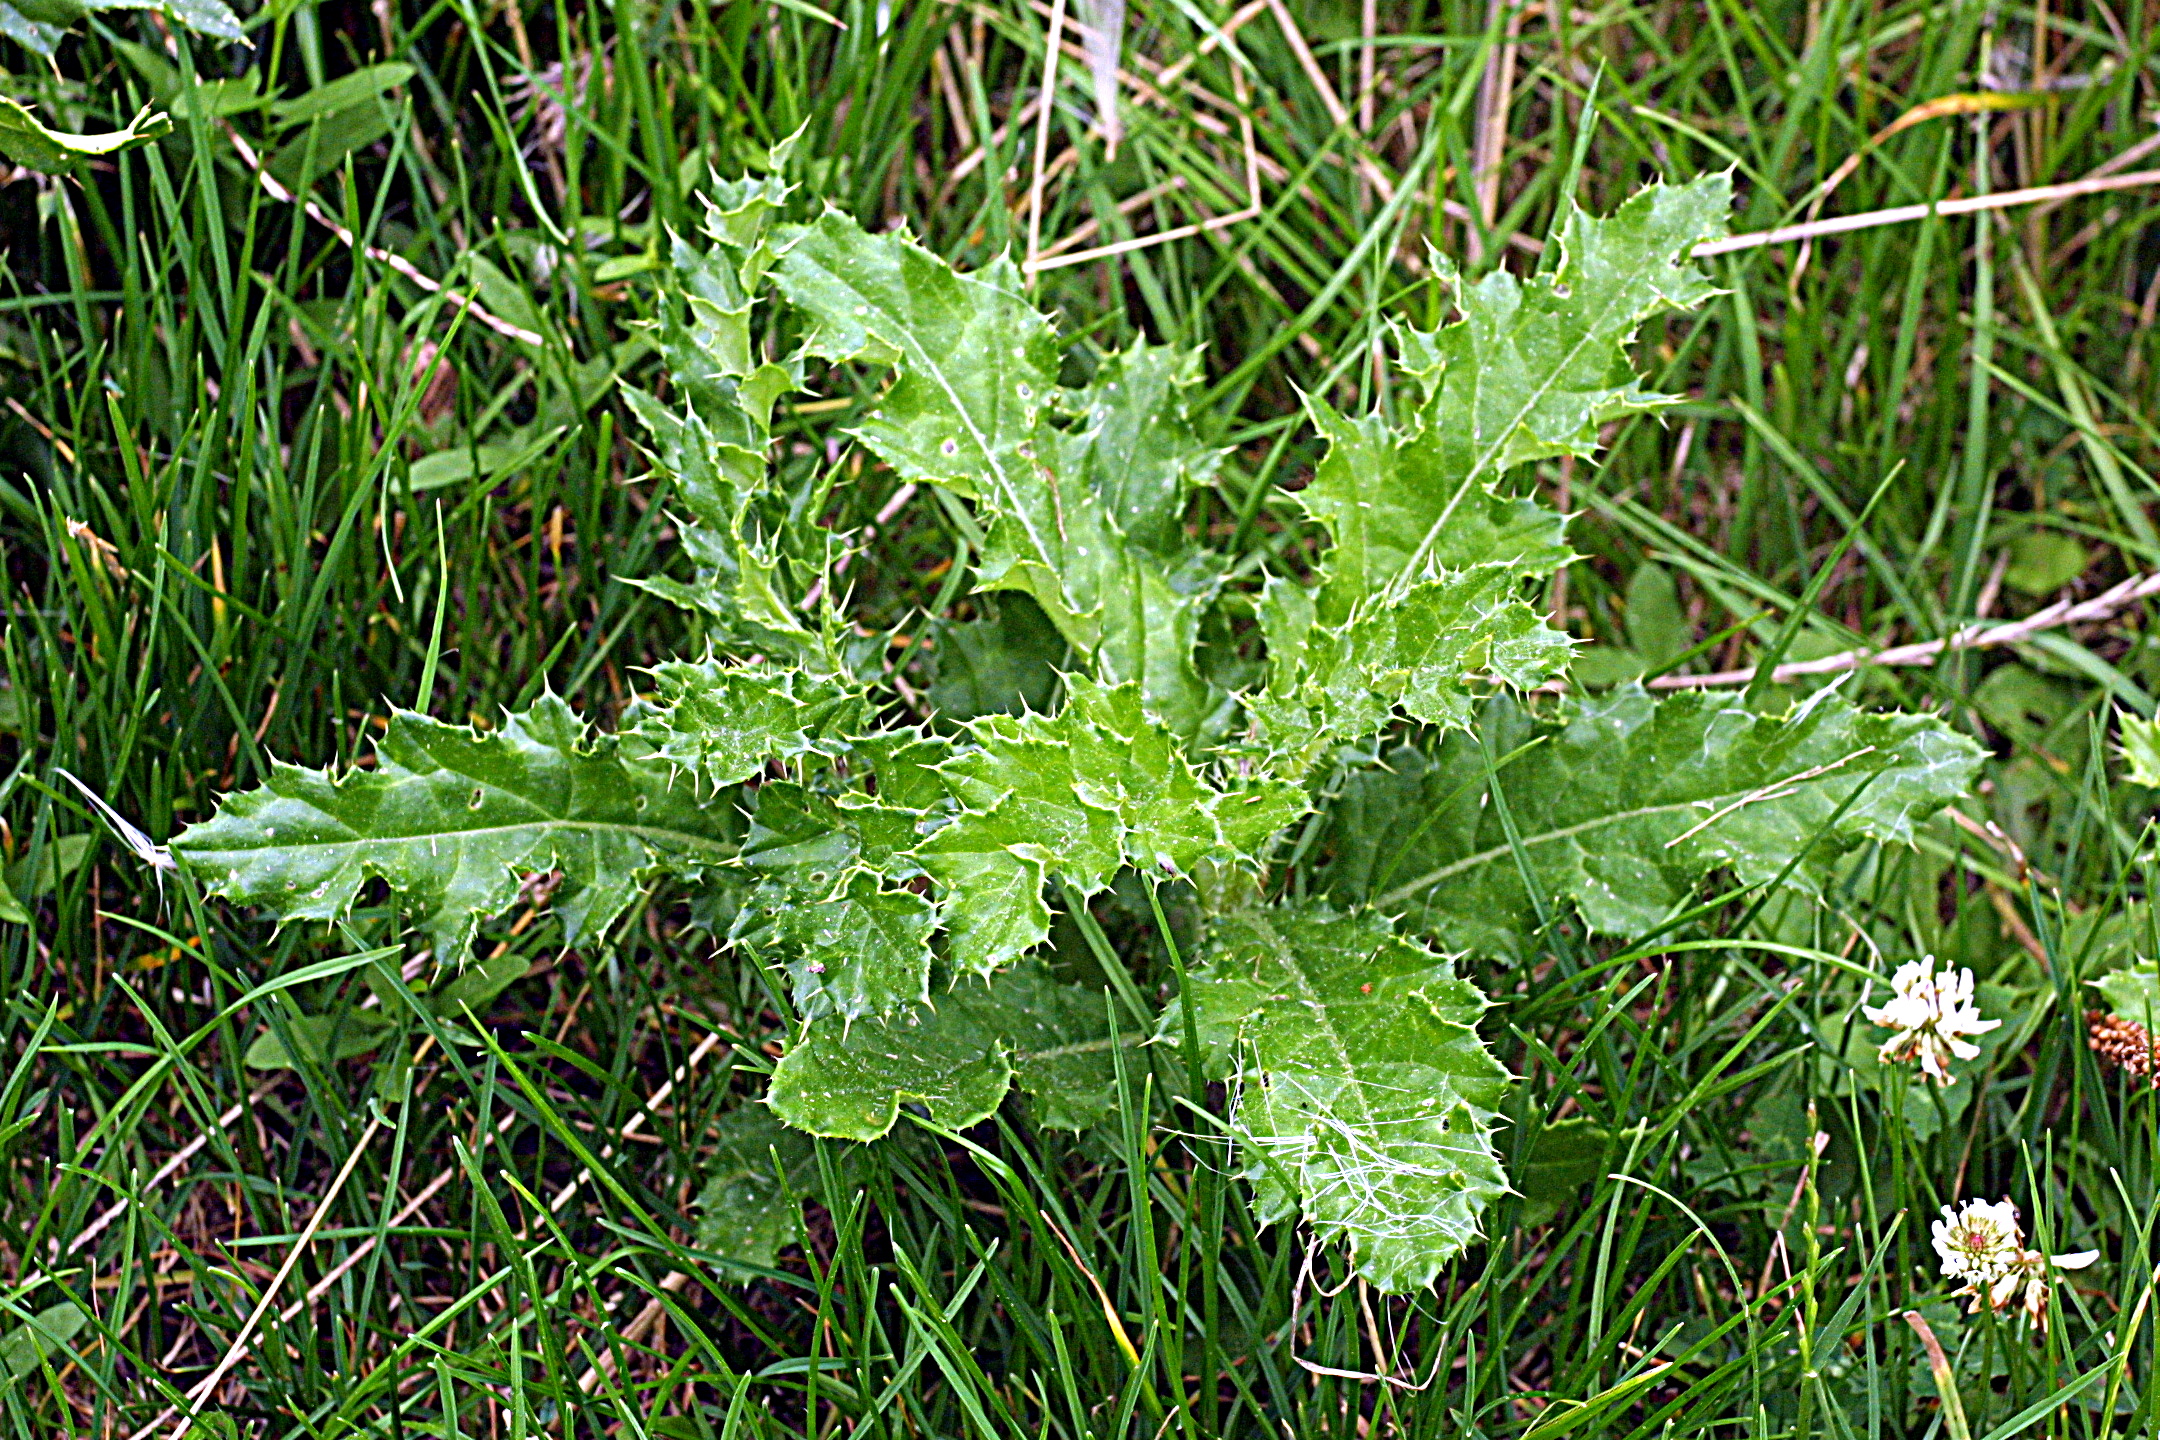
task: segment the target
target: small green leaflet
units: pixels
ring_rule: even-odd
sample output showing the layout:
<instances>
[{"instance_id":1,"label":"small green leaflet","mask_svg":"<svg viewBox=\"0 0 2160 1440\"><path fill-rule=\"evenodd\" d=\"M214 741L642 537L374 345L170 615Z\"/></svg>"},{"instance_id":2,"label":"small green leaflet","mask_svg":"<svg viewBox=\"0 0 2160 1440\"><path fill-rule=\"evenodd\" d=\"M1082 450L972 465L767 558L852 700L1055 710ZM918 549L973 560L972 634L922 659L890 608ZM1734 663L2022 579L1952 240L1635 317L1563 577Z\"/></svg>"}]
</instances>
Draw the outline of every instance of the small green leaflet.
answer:
<instances>
[{"instance_id":1,"label":"small green leaflet","mask_svg":"<svg viewBox=\"0 0 2160 1440\"><path fill-rule=\"evenodd\" d=\"M16 165L48 175L64 174L90 158L121 153L149 143L172 130L169 116L144 108L132 119L126 129L117 132L81 135L50 130L38 121L25 106L11 98L0 95L0 154Z\"/></svg>"},{"instance_id":2,"label":"small green leaflet","mask_svg":"<svg viewBox=\"0 0 2160 1440\"><path fill-rule=\"evenodd\" d=\"M366 879L380 876L417 908L439 958L450 965L462 962L479 919L507 908L525 876L560 868L565 877L553 901L573 945L603 930L634 899L645 876L659 869L690 870L726 860L735 853L728 811L700 806L690 785L672 785L669 767L628 758L615 738L593 735L559 698L546 696L490 733L440 723L411 712L396 712L377 746L377 766L340 776L278 763L264 786L228 798L213 819L187 828L171 849L216 895L268 909L282 920L333 920L343 916Z\"/></svg>"},{"instance_id":3,"label":"small green leaflet","mask_svg":"<svg viewBox=\"0 0 2160 1440\"><path fill-rule=\"evenodd\" d=\"M1069 647L1035 602L1020 593L999 597L992 616L940 625L934 637L936 676L927 697L940 717L962 722L992 713L1012 714L1050 709L1060 666L1067 663Z\"/></svg>"},{"instance_id":4,"label":"small green leaflet","mask_svg":"<svg viewBox=\"0 0 2160 1440\"><path fill-rule=\"evenodd\" d=\"M38 1311L26 1322L16 1324L0 1335L0 1394L26 1376L34 1374L48 1364L56 1371L64 1366L69 1344L89 1323L89 1315L74 1301L63 1301Z\"/></svg>"},{"instance_id":5,"label":"small green leaflet","mask_svg":"<svg viewBox=\"0 0 2160 1440\"><path fill-rule=\"evenodd\" d=\"M1478 1236L1478 1215L1508 1187L1490 1137L1495 1115L1510 1076L1485 1048L1474 1027L1487 1002L1445 959L1392 934L1386 921L1370 911L1341 913L1316 903L1243 911L1217 922L1203 965L1189 976L1200 1042L1216 1074L1240 1081L1233 1120L1264 1220L1281 1220L1299 1209L1319 1233L1347 1239L1360 1274L1384 1291L1401 1294L1428 1285L1442 1264ZM1184 1035L1182 1012L1173 1007L1158 1029L1158 1043L1174 1043Z\"/></svg>"},{"instance_id":6,"label":"small green leaflet","mask_svg":"<svg viewBox=\"0 0 2160 1440\"><path fill-rule=\"evenodd\" d=\"M397 1014L407 1008L405 1001L367 969L361 972L383 1007L372 1009L349 1007L338 1013L297 1015L269 1027L246 1050L243 1062L251 1068L269 1070L299 1068L294 1053L319 1067L361 1055L378 1048L397 1028ZM467 1010L484 1015L492 1002L528 970L527 956L507 952L463 970L438 989L418 991L417 998L426 1012L444 1024L446 1034L460 1043L476 1045L482 1043L463 1028Z\"/></svg>"},{"instance_id":7,"label":"small green leaflet","mask_svg":"<svg viewBox=\"0 0 2160 1440\"><path fill-rule=\"evenodd\" d=\"M875 1140L892 1128L902 1104L921 1105L937 1125L961 1129L989 1117L1014 1083L1035 1099L1037 1123L1076 1130L1097 1121L1113 1104L1115 1079L1104 994L1057 983L1040 962L1028 961L989 980L968 977L931 1003L885 1021L813 1021L776 1068L768 1097L773 1112L789 1124L817 1135L850 1140Z\"/></svg>"},{"instance_id":8,"label":"small green leaflet","mask_svg":"<svg viewBox=\"0 0 2160 1440\"><path fill-rule=\"evenodd\" d=\"M2153 1030L2160 1030L2160 966L2149 960L2138 960L2131 965L2110 971L2089 983L2103 996L2109 1013Z\"/></svg>"},{"instance_id":9,"label":"small green leaflet","mask_svg":"<svg viewBox=\"0 0 2160 1440\"><path fill-rule=\"evenodd\" d=\"M978 746L958 753L938 767L963 810L915 851L922 866L938 880L956 968L986 972L1008 962L1047 935L1048 915L1038 893L1047 873L1059 873L1085 894L1097 893L1124 865L1187 875L1204 861L1252 863L1269 839L1306 808L1303 790L1281 782L1259 782L1225 790L1195 769L1170 731L1145 715L1137 686L1109 687L1072 675L1064 708L1055 718L990 716L968 726Z\"/></svg>"},{"instance_id":10,"label":"small green leaflet","mask_svg":"<svg viewBox=\"0 0 2160 1440\"><path fill-rule=\"evenodd\" d=\"M1792 882L1810 886L1841 850L1862 839L1909 844L1916 825L1964 791L1981 759L1978 745L1928 716L1862 713L1826 689L1779 716L1754 716L1731 697L1695 692L1656 698L1633 684L1584 702L1559 726L1534 726L1510 702L1495 701L1477 735L1451 734L1430 758L1407 748L1349 783L1325 839L1335 854L1328 881L1334 893L1407 913L1444 944L1511 959L1527 958L1539 923L1538 902L1572 904L1593 932L1625 938L1651 930L1711 869L1728 869L1745 884L1769 883L1806 849ZM1482 746L1499 769L1499 788L1521 844L1520 863L1498 803L1488 803ZM1542 894L1525 893L1524 866Z\"/></svg>"},{"instance_id":11,"label":"small green leaflet","mask_svg":"<svg viewBox=\"0 0 2160 1440\"><path fill-rule=\"evenodd\" d=\"M396 1027L380 1010L368 1011L353 1009L337 1015L305 1014L287 1018L282 1027L265 1030L246 1050L243 1063L254 1070L298 1069L302 1059L316 1066L324 1066L369 1053L378 1048Z\"/></svg>"},{"instance_id":12,"label":"small green leaflet","mask_svg":"<svg viewBox=\"0 0 2160 1440\"><path fill-rule=\"evenodd\" d=\"M1546 1224L1579 1190L1603 1174L1615 1135L1587 1116L1577 1115L1540 1128L1523 1164L1512 1168L1514 1188L1522 1195L1521 1223L1528 1225Z\"/></svg>"}]
</instances>

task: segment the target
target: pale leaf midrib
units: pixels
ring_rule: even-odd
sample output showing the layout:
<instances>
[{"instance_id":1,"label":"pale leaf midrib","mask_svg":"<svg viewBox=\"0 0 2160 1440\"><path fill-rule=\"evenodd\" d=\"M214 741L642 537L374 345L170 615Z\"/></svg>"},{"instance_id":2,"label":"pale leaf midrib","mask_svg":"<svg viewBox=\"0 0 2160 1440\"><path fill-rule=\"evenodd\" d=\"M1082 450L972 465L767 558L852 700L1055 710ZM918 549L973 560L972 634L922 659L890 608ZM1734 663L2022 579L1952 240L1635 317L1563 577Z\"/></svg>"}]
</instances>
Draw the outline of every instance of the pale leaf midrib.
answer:
<instances>
[{"instance_id":1,"label":"pale leaf midrib","mask_svg":"<svg viewBox=\"0 0 2160 1440\"><path fill-rule=\"evenodd\" d=\"M1657 805L1644 806L1593 817L1569 826L1518 837L1523 848L1564 840L1611 825L1650 816L1709 807L1714 810L1725 802L1738 799L1788 783L1792 780L1781 778L1757 786ZM1512 853L1513 845L1504 843L1464 857L1385 893L1371 902L1380 909L1409 900L1419 892L1456 875L1493 862Z\"/></svg>"},{"instance_id":2,"label":"pale leaf midrib","mask_svg":"<svg viewBox=\"0 0 2160 1440\"><path fill-rule=\"evenodd\" d=\"M723 843L688 832L614 822L552 818L511 824L408 834L306 842L281 842L273 840L257 845L233 845L218 849L192 843L179 846L183 853L200 863L202 857L239 855L252 856L273 850L312 853L336 850L364 851L372 849L400 848L425 841L460 840L520 833L568 830L629 835L659 844L682 845L724 854L733 854L732 849Z\"/></svg>"},{"instance_id":3,"label":"pale leaf midrib","mask_svg":"<svg viewBox=\"0 0 2160 1440\"><path fill-rule=\"evenodd\" d=\"M1431 551L1441 531L1464 496L1503 446L1505 439L1549 392L1557 388L1558 378L1596 338L1606 333L1604 326L1614 311L1621 309L1627 301L1624 289L1611 303L1599 309L1597 325L1585 325L1580 342L1566 352L1566 363L1553 367L1544 380L1533 386L1526 401L1512 412L1507 421L1473 461L1454 494L1436 518L1401 573L1408 574L1418 566ZM1471 413L1474 417L1486 367L1473 367ZM1632 319L1637 325L1648 315L1638 312Z\"/></svg>"},{"instance_id":4,"label":"pale leaf midrib","mask_svg":"<svg viewBox=\"0 0 2160 1440\"><path fill-rule=\"evenodd\" d=\"M870 323L863 323L863 332L901 351L921 374L927 375L945 395L979 452L991 466L996 486L1003 491L1004 508L1020 523L1037 555L1048 559L1052 553L1018 499L1018 486L947 374L947 367L939 364L913 335L912 329L871 292L855 286L847 277L820 263L819 270L844 290L862 298L869 312L865 321L882 321L898 333L898 337L881 333ZM953 277L965 285L982 283L957 274Z\"/></svg>"}]
</instances>

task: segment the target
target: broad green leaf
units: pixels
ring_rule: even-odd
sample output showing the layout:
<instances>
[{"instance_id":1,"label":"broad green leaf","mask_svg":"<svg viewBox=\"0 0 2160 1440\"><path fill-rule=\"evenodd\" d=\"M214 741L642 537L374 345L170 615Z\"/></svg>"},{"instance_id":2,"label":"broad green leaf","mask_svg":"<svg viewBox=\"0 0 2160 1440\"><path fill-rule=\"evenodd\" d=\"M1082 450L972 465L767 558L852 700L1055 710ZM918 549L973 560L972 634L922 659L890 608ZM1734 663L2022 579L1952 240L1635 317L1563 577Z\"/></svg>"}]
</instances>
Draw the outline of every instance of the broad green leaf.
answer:
<instances>
[{"instance_id":1,"label":"broad green leaf","mask_svg":"<svg viewBox=\"0 0 2160 1440\"><path fill-rule=\"evenodd\" d=\"M1510 1076L1488 1052L1474 1027L1487 1002L1455 973L1452 962L1392 934L1387 921L1368 911L1342 913L1314 904L1239 912L1219 921L1209 939L1204 963L1190 975L1190 998L1199 1036L1218 1073L1239 1080L1233 1120L1265 1221L1280 1220L1299 1209L1318 1233L1348 1241L1359 1273L1382 1290L1401 1294L1429 1284L1440 1266L1478 1236L1478 1216L1508 1185L1490 1139L1495 1113ZM1163 1020L1158 1039L1174 1040L1184 1032L1181 1010Z\"/></svg>"},{"instance_id":2,"label":"broad green leaf","mask_svg":"<svg viewBox=\"0 0 2160 1440\"><path fill-rule=\"evenodd\" d=\"M864 698L855 688L799 670L766 665L732 665L709 661L664 663L653 671L658 684L657 709L641 721L637 730L661 759L692 772L702 784L716 789L752 778L772 760L793 760L864 728Z\"/></svg>"},{"instance_id":3,"label":"broad green leaf","mask_svg":"<svg viewBox=\"0 0 2160 1440\"><path fill-rule=\"evenodd\" d=\"M492 481L515 474L541 460L567 431L566 426L525 426L512 431L503 440L458 444L423 456L411 462L407 472L409 487L417 493L465 484L476 479Z\"/></svg>"},{"instance_id":4,"label":"broad green leaf","mask_svg":"<svg viewBox=\"0 0 2160 1440\"><path fill-rule=\"evenodd\" d=\"M243 1060L248 1067L261 1070L297 1069L301 1058L320 1066L358 1057L378 1048L396 1026L379 1011L352 1010L337 1015L306 1014L287 1018L282 1035L276 1028L266 1030L248 1047Z\"/></svg>"},{"instance_id":5,"label":"broad green leaf","mask_svg":"<svg viewBox=\"0 0 2160 1440\"><path fill-rule=\"evenodd\" d=\"M729 812L702 806L668 765L628 754L614 737L592 735L562 700L548 695L492 732L447 725L410 712L396 712L376 749L376 766L340 776L278 763L264 786L227 798L214 818L183 831L171 848L219 896L268 909L282 920L334 920L345 914L363 883L380 876L414 908L444 963L461 963L479 920L509 906L524 876L559 869L565 874L554 901L573 945L604 929L636 896L645 876L660 870L693 870L733 856Z\"/></svg>"},{"instance_id":6,"label":"broad green leaf","mask_svg":"<svg viewBox=\"0 0 2160 1440\"><path fill-rule=\"evenodd\" d=\"M39 122L24 105L9 97L0 96L0 154L16 165L50 175L64 174L89 158L115 154L134 149L172 131L169 116L143 109L123 131L83 135L51 130Z\"/></svg>"},{"instance_id":7,"label":"broad green leaf","mask_svg":"<svg viewBox=\"0 0 2160 1440\"><path fill-rule=\"evenodd\" d=\"M745 1265L771 1270L781 1248L800 1239L801 1200L818 1186L814 1142L807 1134L782 1124L763 1103L747 1103L726 1114L713 1126L713 1144L707 1167L707 1180L696 1201L700 1212L696 1234L698 1247Z\"/></svg>"},{"instance_id":8,"label":"broad green leaf","mask_svg":"<svg viewBox=\"0 0 2160 1440\"><path fill-rule=\"evenodd\" d=\"M236 14L221 0L163 0L157 7L175 23L191 31L236 44L248 44L242 24Z\"/></svg>"},{"instance_id":9,"label":"broad green leaf","mask_svg":"<svg viewBox=\"0 0 2160 1440\"><path fill-rule=\"evenodd\" d=\"M9 1385L25 1376L37 1373L42 1365L50 1363L59 1368L58 1360L68 1345L88 1324L89 1315L74 1301L63 1301L39 1311L26 1322L15 1325L0 1336L0 1385Z\"/></svg>"},{"instance_id":10,"label":"broad green leaf","mask_svg":"<svg viewBox=\"0 0 2160 1440\"><path fill-rule=\"evenodd\" d=\"M886 1015L928 999L934 908L925 897L887 881L918 873L899 853L915 839L911 814L864 801L845 804L789 782L769 782L759 788L751 828L742 845L742 863L762 878L737 916L730 938L738 943L779 946L787 952L798 1007L808 1018L836 1014L846 1019Z\"/></svg>"},{"instance_id":11,"label":"broad green leaf","mask_svg":"<svg viewBox=\"0 0 2160 1440\"><path fill-rule=\"evenodd\" d=\"M439 989L428 992L422 998L433 1013L445 1019L460 1019L468 1008L477 1015L484 1015L489 1005L505 990L522 978L530 967L528 957L509 951L461 971Z\"/></svg>"},{"instance_id":12,"label":"broad green leaf","mask_svg":"<svg viewBox=\"0 0 2160 1440\"><path fill-rule=\"evenodd\" d=\"M1056 983L1042 965L1032 961L988 980L967 977L932 1003L885 1021L815 1020L778 1064L768 1097L773 1112L789 1124L818 1135L849 1140L873 1140L890 1130L902 1104L921 1105L938 1125L961 1129L989 1117L1015 1080L1035 1098L1038 1123L1074 1129L1092 1123L1108 1109L1114 1094L1114 1069L1103 994Z\"/></svg>"},{"instance_id":13,"label":"broad green leaf","mask_svg":"<svg viewBox=\"0 0 2160 1440\"><path fill-rule=\"evenodd\" d=\"M9 888L4 875L0 875L0 922L26 925L30 923L30 916L20 901Z\"/></svg>"},{"instance_id":14,"label":"broad green leaf","mask_svg":"<svg viewBox=\"0 0 2160 1440\"><path fill-rule=\"evenodd\" d=\"M989 971L1043 938L1049 920L1038 893L1045 872L1060 873L1083 893L1098 892L1125 865L1185 875L1204 862L1253 864L1265 842L1305 808L1302 789L1270 781L1224 789L1192 767L1171 731L1144 714L1137 686L1106 687L1076 675L1069 679L1066 705L1058 716L987 717L968 726L977 746L957 753L939 767L962 812L916 850L922 864L940 883L940 907L953 934L952 959L960 969Z\"/></svg>"},{"instance_id":15,"label":"broad green leaf","mask_svg":"<svg viewBox=\"0 0 2160 1440\"><path fill-rule=\"evenodd\" d=\"M856 737L849 742L853 758L869 767L879 803L903 810L926 812L943 806L947 799L946 785L935 767L953 752L947 739L918 731L901 730Z\"/></svg>"},{"instance_id":16,"label":"broad green leaf","mask_svg":"<svg viewBox=\"0 0 2160 1440\"><path fill-rule=\"evenodd\" d=\"M1069 647L1035 602L1024 595L1009 594L998 602L996 615L938 627L934 655L937 676L929 691L930 704L946 719L963 721L994 713L1014 714L1049 709L1057 678L1057 667L1065 661Z\"/></svg>"},{"instance_id":17,"label":"broad green leaf","mask_svg":"<svg viewBox=\"0 0 2160 1440\"><path fill-rule=\"evenodd\" d=\"M1613 1139L1612 1132L1586 1116L1575 1116L1541 1128L1525 1161L1510 1178L1522 1198L1521 1222L1526 1225L1545 1224L1564 1205L1572 1201L1579 1189L1604 1173L1606 1155Z\"/></svg>"},{"instance_id":18,"label":"broad green leaf","mask_svg":"<svg viewBox=\"0 0 2160 1440\"><path fill-rule=\"evenodd\" d=\"M1110 521L1131 544L1174 559L1190 547L1180 524L1191 488L1211 481L1222 455L1202 442L1190 422L1188 393L1199 377L1200 353L1137 342L1130 349L1105 357L1086 387L1060 395L1059 406L1074 422L1060 437L1060 473L1082 479L1101 503Z\"/></svg>"},{"instance_id":19,"label":"broad green leaf","mask_svg":"<svg viewBox=\"0 0 2160 1440\"><path fill-rule=\"evenodd\" d=\"M1042 893L1048 876L1044 860L1027 842L1014 840L1017 827L1011 815L995 812L976 823L947 825L916 847L915 860L938 884L938 919L947 936L947 952L955 970L986 975L1011 963L1048 938L1051 915Z\"/></svg>"},{"instance_id":20,"label":"broad green leaf","mask_svg":"<svg viewBox=\"0 0 2160 1440\"><path fill-rule=\"evenodd\" d=\"M1805 850L1792 882L1810 889L1841 850L1862 839L1909 844L1916 825L1963 791L1982 758L1977 745L1930 717L1862 712L1825 690L1780 715L1752 715L1733 698L1695 691L1656 699L1632 685L1581 703L1561 725L1533 726L1509 702L1495 702L1477 736L1451 734L1430 757L1406 748L1349 784L1329 826L1332 893L1407 914L1446 945L1517 960L1529 955L1540 907L1573 906L1595 933L1626 937L1650 930L1713 869L1728 869L1744 884L1768 883ZM1481 744L1499 770L1499 788L1522 848L1511 845L1501 804L1488 801Z\"/></svg>"},{"instance_id":21,"label":"broad green leaf","mask_svg":"<svg viewBox=\"0 0 2160 1440\"><path fill-rule=\"evenodd\" d=\"M2088 983L2100 992L2110 1013L2151 1029L2160 1027L2160 964L2149 960L2142 960L2132 965L2111 971Z\"/></svg>"},{"instance_id":22,"label":"broad green leaf","mask_svg":"<svg viewBox=\"0 0 2160 1440\"><path fill-rule=\"evenodd\" d=\"M1605 218L1591 217L1568 203L1553 242L1559 261L1525 282L1500 267L1467 286L1443 268L1462 318L1436 332L1400 331L1401 362L1425 393L1413 433L1397 450L1396 491L1374 506L1375 479L1391 467L1349 466L1317 477L1302 497L1317 517L1347 526L1353 506L1372 505L1351 548L1358 592L1422 578L1428 565L1443 565L1461 527L1481 528L1476 512L1495 503L1486 487L1507 470L1531 460L1594 454L1600 425L1672 399L1642 390L1632 379L1626 349L1642 322L1665 311L1692 307L1716 291L1687 258L1696 243L1723 235L1731 191L1729 177L1715 174L1681 186L1652 185Z\"/></svg>"}]
</instances>

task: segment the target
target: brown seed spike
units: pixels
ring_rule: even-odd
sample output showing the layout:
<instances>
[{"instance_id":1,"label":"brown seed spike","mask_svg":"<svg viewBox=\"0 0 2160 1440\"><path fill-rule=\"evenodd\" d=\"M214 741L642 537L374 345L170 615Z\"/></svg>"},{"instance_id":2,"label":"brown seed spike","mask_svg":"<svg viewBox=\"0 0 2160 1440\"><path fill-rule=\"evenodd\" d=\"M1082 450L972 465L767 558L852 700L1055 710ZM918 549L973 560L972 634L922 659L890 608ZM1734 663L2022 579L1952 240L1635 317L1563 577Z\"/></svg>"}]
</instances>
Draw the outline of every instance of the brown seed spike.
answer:
<instances>
[{"instance_id":1,"label":"brown seed spike","mask_svg":"<svg viewBox=\"0 0 2160 1440\"><path fill-rule=\"evenodd\" d=\"M2096 1010L2087 1013L2089 1046L2104 1063L2120 1068L2135 1076L2151 1076L2154 1087L2160 1087L2160 1065L2156 1065L2155 1043L2152 1035L2144 1026L2116 1015Z\"/></svg>"}]
</instances>

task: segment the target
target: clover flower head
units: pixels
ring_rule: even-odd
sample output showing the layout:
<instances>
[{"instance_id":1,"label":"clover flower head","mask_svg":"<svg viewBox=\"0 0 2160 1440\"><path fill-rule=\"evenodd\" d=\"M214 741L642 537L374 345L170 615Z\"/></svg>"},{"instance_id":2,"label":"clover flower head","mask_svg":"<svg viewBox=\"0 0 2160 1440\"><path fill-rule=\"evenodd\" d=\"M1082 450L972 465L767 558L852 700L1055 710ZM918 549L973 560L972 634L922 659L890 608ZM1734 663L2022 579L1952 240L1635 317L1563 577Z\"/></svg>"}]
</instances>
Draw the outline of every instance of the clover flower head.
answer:
<instances>
[{"instance_id":1,"label":"clover flower head","mask_svg":"<svg viewBox=\"0 0 2160 1440\"><path fill-rule=\"evenodd\" d=\"M2015 1266L2023 1252L2023 1235L2016 1207L2007 1200L1998 1203L1974 1198L1954 1210L1947 1206L1932 1227L1933 1245L1941 1259L1944 1277L1972 1285L1991 1286Z\"/></svg>"},{"instance_id":2,"label":"clover flower head","mask_svg":"<svg viewBox=\"0 0 2160 1440\"><path fill-rule=\"evenodd\" d=\"M1954 1083L1950 1061L1976 1059L1981 1051L1965 1037L1997 1029L2001 1020L1983 1020L1974 1002L1974 981L1970 969L1935 971L1935 957L1929 956L1900 966L1891 980L1892 996L1884 1005L1862 1010L1868 1020L1893 1032L1880 1048L1879 1057L1886 1064L1907 1063L1917 1059L1923 1072L1944 1087Z\"/></svg>"},{"instance_id":3,"label":"clover flower head","mask_svg":"<svg viewBox=\"0 0 2160 1440\"><path fill-rule=\"evenodd\" d=\"M1977 1313L1982 1307L1999 1312L2015 1303L2043 1334L2047 1330L2051 1272L2086 1268L2097 1258L2097 1250L2049 1256L2026 1248L2017 1209L2010 1201L1992 1202L1975 1198L1956 1208L1946 1206L1932 1228L1932 1236L1945 1278L1964 1282L1954 1295L1970 1298L1969 1313Z\"/></svg>"}]
</instances>

